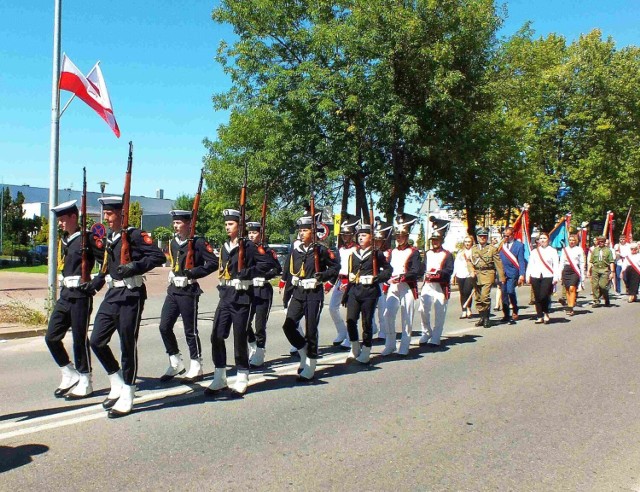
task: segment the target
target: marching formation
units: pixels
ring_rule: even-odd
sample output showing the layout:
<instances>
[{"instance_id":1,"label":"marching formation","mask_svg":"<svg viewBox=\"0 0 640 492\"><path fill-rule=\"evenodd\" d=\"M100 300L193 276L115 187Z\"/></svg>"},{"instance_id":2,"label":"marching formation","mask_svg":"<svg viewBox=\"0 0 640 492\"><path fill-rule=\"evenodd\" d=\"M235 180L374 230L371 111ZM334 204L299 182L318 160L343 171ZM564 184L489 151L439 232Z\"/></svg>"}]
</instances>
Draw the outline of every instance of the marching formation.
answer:
<instances>
[{"instance_id":1,"label":"marching formation","mask_svg":"<svg viewBox=\"0 0 640 492\"><path fill-rule=\"evenodd\" d=\"M204 394L213 398L222 393L240 397L248 391L250 368L265 365L268 320L274 293L271 281L278 278L287 314L281 329L299 357L298 382L313 381L319 352L319 320L328 293L329 312L337 333L333 344L349 350L348 362L369 365L374 336L385 340L380 356L409 354L415 307L420 315L421 333L419 344L440 348L452 283L459 285L461 318L471 318L474 299L478 316L477 326L490 327L491 288L498 284L501 293L502 323L517 324L519 313L515 287L530 283L537 325L550 323L549 312L553 290L562 287L568 316L574 315L578 290L584 287L585 277L592 277L593 306L610 305L609 284L621 278L628 287L629 302L635 301L640 281L640 256L637 243L607 246L602 236L586 256L576 234L560 252L549 244L549 233L540 233L526 260L524 243L514 237L514 227L504 228L501 242L489 245L487 229L465 238L461 249L455 254L442 248L446 227L436 228L429 238L430 247L423 256L409 243L409 234L418 217L400 212L391 225L373 217L373 205L367 218L345 217L340 227L340 244L336 252L317 241L321 215L316 213L312 194L308 211L297 220L297 237L282 265L266 241L266 192L261 222L246 222L246 171L238 209L223 210L226 241L217 253L207 241L195 234L202 180L192 210L172 210L174 236L169 245L169 284L161 313L159 332L170 362L160 381L165 383L180 375L186 384L203 380L203 349L198 331L199 279L217 272L219 300L214 317L210 344L215 373ZM59 245L58 265L61 293L51 316L45 341L63 376L54 396L74 400L93 396L90 347L110 378L110 391L102 403L111 419L130 414L133 408L138 362L138 334L146 297L144 274L166 262L166 257L146 232L128 226L131 147L124 196L99 198L109 231L105 238L86 231L86 184L81 213L75 200L52 207L63 233ZM232 331L237 375L234 386L228 387L226 342ZM188 368L179 348L173 326L181 316L189 355ZM90 340L87 333L95 293L106 286L108 290L98 310ZM61 340L71 327L75 366L70 360ZM121 360L115 358L108 344L116 330L120 338ZM398 343L396 333L398 313L401 336ZM100 267L97 274L89 275L95 264Z\"/></svg>"}]
</instances>

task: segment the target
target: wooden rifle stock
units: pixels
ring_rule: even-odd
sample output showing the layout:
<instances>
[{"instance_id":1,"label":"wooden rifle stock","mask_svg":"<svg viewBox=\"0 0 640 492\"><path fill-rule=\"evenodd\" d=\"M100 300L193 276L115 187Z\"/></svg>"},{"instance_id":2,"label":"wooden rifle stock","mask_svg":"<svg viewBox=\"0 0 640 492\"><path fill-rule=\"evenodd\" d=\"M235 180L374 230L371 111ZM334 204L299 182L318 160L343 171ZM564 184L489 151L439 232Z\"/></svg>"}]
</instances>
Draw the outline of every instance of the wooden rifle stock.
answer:
<instances>
[{"instance_id":1,"label":"wooden rifle stock","mask_svg":"<svg viewBox=\"0 0 640 492\"><path fill-rule=\"evenodd\" d=\"M196 227L199 208L204 176L204 167L201 171L201 173L197 192L194 199L191 217L189 239L187 247L187 254L185 260L185 269L190 269L194 268L195 260L195 244L194 244L196 232Z\"/></svg>"},{"instance_id":2,"label":"wooden rifle stock","mask_svg":"<svg viewBox=\"0 0 640 492\"><path fill-rule=\"evenodd\" d=\"M120 263L122 266L131 262L130 239L128 233L129 221L130 199L132 165L132 159L133 145L130 140L127 166L127 170L125 175L121 227L121 246Z\"/></svg>"},{"instance_id":3,"label":"wooden rifle stock","mask_svg":"<svg viewBox=\"0 0 640 492\"><path fill-rule=\"evenodd\" d=\"M86 170L83 166L83 189L82 194L81 217L81 282L86 283L91 280L89 268L87 234L87 204L86 206L87 198L87 191Z\"/></svg>"},{"instance_id":4,"label":"wooden rifle stock","mask_svg":"<svg viewBox=\"0 0 640 492\"><path fill-rule=\"evenodd\" d=\"M268 188L265 183L265 188L263 201L261 215L261 226L260 245L264 247L266 240L266 228L267 208Z\"/></svg>"},{"instance_id":5,"label":"wooden rifle stock","mask_svg":"<svg viewBox=\"0 0 640 492\"><path fill-rule=\"evenodd\" d=\"M246 225L245 214L246 216L246 199L248 175L248 164L245 160L243 187L242 185L240 196L240 214L238 230L238 272L244 269L245 257L245 246L244 242Z\"/></svg>"},{"instance_id":6,"label":"wooden rifle stock","mask_svg":"<svg viewBox=\"0 0 640 492\"><path fill-rule=\"evenodd\" d=\"M374 212L373 201L371 197L370 198L369 222L371 228L372 250L372 263L373 275L376 276L378 275L378 260L377 255L378 249L377 251L374 235Z\"/></svg>"},{"instance_id":7,"label":"wooden rifle stock","mask_svg":"<svg viewBox=\"0 0 640 492\"><path fill-rule=\"evenodd\" d=\"M312 243L314 258L314 266L316 274L321 272L320 265L320 260L319 253L317 249L317 232L316 221L315 202L314 195L312 190L310 198L310 208L312 224L311 226L312 232Z\"/></svg>"}]
</instances>

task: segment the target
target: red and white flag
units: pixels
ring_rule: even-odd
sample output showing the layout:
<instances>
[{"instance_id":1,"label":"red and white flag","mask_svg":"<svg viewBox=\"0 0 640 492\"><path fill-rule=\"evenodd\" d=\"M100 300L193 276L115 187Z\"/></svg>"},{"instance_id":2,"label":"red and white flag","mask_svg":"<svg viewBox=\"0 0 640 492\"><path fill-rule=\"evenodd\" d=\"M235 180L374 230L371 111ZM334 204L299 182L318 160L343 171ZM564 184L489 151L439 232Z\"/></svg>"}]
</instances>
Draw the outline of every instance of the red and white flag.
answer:
<instances>
[{"instance_id":1,"label":"red and white flag","mask_svg":"<svg viewBox=\"0 0 640 492\"><path fill-rule=\"evenodd\" d=\"M101 70L97 63L88 77L84 76L65 54L63 54L62 65L59 86L60 89L70 91L92 108L109 126L117 137L120 138L120 131L114 116L111 102Z\"/></svg>"}]
</instances>

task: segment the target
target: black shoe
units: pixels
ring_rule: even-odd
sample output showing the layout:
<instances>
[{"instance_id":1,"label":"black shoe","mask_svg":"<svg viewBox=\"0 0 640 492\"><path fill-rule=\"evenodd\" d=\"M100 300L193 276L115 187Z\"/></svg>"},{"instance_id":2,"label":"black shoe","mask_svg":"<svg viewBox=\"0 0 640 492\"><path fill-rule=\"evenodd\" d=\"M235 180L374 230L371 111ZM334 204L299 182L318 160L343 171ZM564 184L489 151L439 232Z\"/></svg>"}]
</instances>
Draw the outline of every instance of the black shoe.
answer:
<instances>
[{"instance_id":1,"label":"black shoe","mask_svg":"<svg viewBox=\"0 0 640 492\"><path fill-rule=\"evenodd\" d=\"M500 321L504 323L510 323L512 320L513 319L509 316L503 316Z\"/></svg>"},{"instance_id":2,"label":"black shoe","mask_svg":"<svg viewBox=\"0 0 640 492\"><path fill-rule=\"evenodd\" d=\"M79 400L87 398L92 397L94 393L92 392L86 395L78 395L71 393L66 394L64 398L65 398L66 401L72 401Z\"/></svg>"},{"instance_id":3,"label":"black shoe","mask_svg":"<svg viewBox=\"0 0 640 492\"><path fill-rule=\"evenodd\" d=\"M181 383L185 384L189 384L198 382L203 380L204 376L202 375L198 375L196 376L187 378L187 377L181 379Z\"/></svg>"},{"instance_id":4,"label":"black shoe","mask_svg":"<svg viewBox=\"0 0 640 492\"><path fill-rule=\"evenodd\" d=\"M123 417L128 415L132 413L131 411L127 412L122 412L115 410L113 408L109 410L108 414L108 418L113 419Z\"/></svg>"},{"instance_id":5,"label":"black shoe","mask_svg":"<svg viewBox=\"0 0 640 492\"><path fill-rule=\"evenodd\" d=\"M78 381L71 386L67 388L57 388L54 392L54 396L57 398L62 398L78 384Z\"/></svg>"},{"instance_id":6,"label":"black shoe","mask_svg":"<svg viewBox=\"0 0 640 492\"><path fill-rule=\"evenodd\" d=\"M102 402L102 407L106 410L110 410L115 404L118 400L120 398L115 398L111 399L107 398Z\"/></svg>"},{"instance_id":7,"label":"black shoe","mask_svg":"<svg viewBox=\"0 0 640 492\"><path fill-rule=\"evenodd\" d=\"M314 379L314 377L310 378L311 379L299 375L297 378L297 382L302 383L309 383L313 381Z\"/></svg>"},{"instance_id":8,"label":"black shoe","mask_svg":"<svg viewBox=\"0 0 640 492\"><path fill-rule=\"evenodd\" d=\"M473 325L477 327L482 327L484 323L484 318L481 318Z\"/></svg>"},{"instance_id":9,"label":"black shoe","mask_svg":"<svg viewBox=\"0 0 640 492\"><path fill-rule=\"evenodd\" d=\"M604 304L605 307L610 307L611 305L610 301L608 300L606 300Z\"/></svg>"},{"instance_id":10,"label":"black shoe","mask_svg":"<svg viewBox=\"0 0 640 492\"><path fill-rule=\"evenodd\" d=\"M204 395L207 396L216 396L228 389L228 386L225 386L224 388L213 390L208 387L204 389Z\"/></svg>"},{"instance_id":11,"label":"black shoe","mask_svg":"<svg viewBox=\"0 0 640 492\"><path fill-rule=\"evenodd\" d=\"M491 327L491 323L488 317L484 319L483 326L484 328L488 328Z\"/></svg>"}]
</instances>

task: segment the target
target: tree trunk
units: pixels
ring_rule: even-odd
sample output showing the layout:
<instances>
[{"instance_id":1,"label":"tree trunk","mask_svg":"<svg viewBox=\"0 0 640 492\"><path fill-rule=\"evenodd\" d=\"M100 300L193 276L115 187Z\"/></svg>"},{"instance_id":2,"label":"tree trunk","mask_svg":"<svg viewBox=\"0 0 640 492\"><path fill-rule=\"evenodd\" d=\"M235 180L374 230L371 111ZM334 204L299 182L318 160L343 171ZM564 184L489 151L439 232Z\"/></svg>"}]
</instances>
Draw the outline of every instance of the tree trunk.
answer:
<instances>
[{"instance_id":1,"label":"tree trunk","mask_svg":"<svg viewBox=\"0 0 640 492\"><path fill-rule=\"evenodd\" d=\"M344 176L343 183L343 191L341 205L341 213L344 217L348 211L349 190L350 186L350 180L348 176Z\"/></svg>"}]
</instances>

